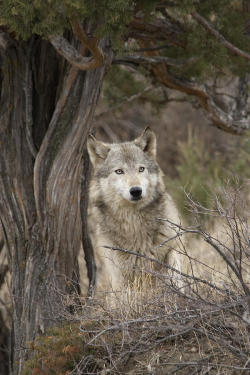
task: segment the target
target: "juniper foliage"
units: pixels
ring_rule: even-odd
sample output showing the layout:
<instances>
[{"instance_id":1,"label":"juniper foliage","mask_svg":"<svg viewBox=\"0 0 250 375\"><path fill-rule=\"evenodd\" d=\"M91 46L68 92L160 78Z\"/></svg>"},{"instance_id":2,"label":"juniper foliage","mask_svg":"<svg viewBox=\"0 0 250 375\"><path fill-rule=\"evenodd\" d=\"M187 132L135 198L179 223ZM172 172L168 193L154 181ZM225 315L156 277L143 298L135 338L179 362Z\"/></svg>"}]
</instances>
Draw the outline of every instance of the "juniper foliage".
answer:
<instances>
[{"instance_id":1,"label":"juniper foliage","mask_svg":"<svg viewBox=\"0 0 250 375\"><path fill-rule=\"evenodd\" d=\"M88 0L52 0L35 0L31 1L25 0L2 0L0 3L0 25L7 26L10 31L15 33L16 37L22 39L29 39L34 33L45 38L52 34L61 34L70 27L69 21L72 17L76 17L81 20L87 19L98 26L98 33L112 36L120 35L126 25L131 17L134 3L130 0L101 0L96 1Z\"/></svg>"},{"instance_id":2,"label":"juniper foliage","mask_svg":"<svg viewBox=\"0 0 250 375\"><path fill-rule=\"evenodd\" d=\"M31 1L25 0L1 0L0 5L0 25L14 33L15 37L21 39L27 39L36 34L46 38L52 34L62 34L65 30L70 29L70 19L75 16L80 20L87 20L97 26L97 35L108 35L115 41L120 40L120 44L124 42L130 22L136 13L141 14L149 20L155 17L162 17L163 10L181 26L185 45L181 47L170 45L163 51L166 56L176 58L197 57L197 61L190 65L184 66L181 73L185 77L195 77L206 78L217 73L222 74L226 71L230 71L235 74L241 74L249 70L249 63L242 58L231 53L218 41L191 18L192 11L197 11L209 21L223 36L233 44L246 52L250 52L248 24L249 14L246 10L245 1L235 0L178 0L168 1L142 0L138 1L126 0L100 0L96 1L90 0L35 0ZM180 76L180 68L170 68Z\"/></svg>"}]
</instances>

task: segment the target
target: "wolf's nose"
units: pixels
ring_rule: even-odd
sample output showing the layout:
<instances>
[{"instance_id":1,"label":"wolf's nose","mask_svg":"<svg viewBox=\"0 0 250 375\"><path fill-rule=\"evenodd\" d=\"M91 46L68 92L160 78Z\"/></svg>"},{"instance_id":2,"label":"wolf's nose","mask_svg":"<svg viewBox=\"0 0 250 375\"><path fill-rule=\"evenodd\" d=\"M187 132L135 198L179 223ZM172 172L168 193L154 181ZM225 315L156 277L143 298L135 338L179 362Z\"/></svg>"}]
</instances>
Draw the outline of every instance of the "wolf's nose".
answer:
<instances>
[{"instance_id":1,"label":"wolf's nose","mask_svg":"<svg viewBox=\"0 0 250 375\"><path fill-rule=\"evenodd\" d=\"M133 187L130 189L130 193L134 200L139 200L141 198L142 192L142 191L141 187Z\"/></svg>"}]
</instances>

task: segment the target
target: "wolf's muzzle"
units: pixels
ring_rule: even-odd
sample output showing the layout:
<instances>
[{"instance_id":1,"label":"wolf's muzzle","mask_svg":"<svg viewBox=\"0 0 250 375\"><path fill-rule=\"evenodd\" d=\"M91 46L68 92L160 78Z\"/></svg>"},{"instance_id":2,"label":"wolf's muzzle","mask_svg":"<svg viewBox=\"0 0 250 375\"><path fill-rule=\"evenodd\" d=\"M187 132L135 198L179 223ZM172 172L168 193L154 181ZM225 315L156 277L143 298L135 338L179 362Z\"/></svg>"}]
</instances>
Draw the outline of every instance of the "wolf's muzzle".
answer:
<instances>
[{"instance_id":1,"label":"wolf's muzzle","mask_svg":"<svg viewBox=\"0 0 250 375\"><path fill-rule=\"evenodd\" d=\"M132 200L140 200L142 197L142 191L141 187L132 187L130 190L130 194L132 198Z\"/></svg>"}]
</instances>

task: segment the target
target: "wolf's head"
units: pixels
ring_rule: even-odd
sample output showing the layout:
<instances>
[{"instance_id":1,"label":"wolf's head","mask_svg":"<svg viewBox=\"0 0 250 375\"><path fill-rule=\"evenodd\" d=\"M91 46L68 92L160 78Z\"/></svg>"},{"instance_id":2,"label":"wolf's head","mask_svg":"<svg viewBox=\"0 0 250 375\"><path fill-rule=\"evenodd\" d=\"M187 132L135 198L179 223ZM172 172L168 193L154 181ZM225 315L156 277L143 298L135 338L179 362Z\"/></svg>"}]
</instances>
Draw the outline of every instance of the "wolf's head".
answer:
<instances>
[{"instance_id":1,"label":"wolf's head","mask_svg":"<svg viewBox=\"0 0 250 375\"><path fill-rule=\"evenodd\" d=\"M142 134L132 142L113 144L104 143L96 140L93 136L90 136L87 143L88 151L94 170L95 178L102 195L105 201L117 203L136 204L142 206L149 204L155 198L156 188L159 176L159 168L156 159L156 138L154 133L150 128L146 128Z\"/></svg>"}]
</instances>

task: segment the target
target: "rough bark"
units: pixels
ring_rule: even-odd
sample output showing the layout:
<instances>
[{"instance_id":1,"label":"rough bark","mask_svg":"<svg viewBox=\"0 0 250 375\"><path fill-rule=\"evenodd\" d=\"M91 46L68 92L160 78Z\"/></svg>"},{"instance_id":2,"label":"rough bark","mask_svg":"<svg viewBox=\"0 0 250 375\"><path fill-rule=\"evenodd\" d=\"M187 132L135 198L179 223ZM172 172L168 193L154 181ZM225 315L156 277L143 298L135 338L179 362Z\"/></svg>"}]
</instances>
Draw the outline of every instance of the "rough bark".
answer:
<instances>
[{"instance_id":1,"label":"rough bark","mask_svg":"<svg viewBox=\"0 0 250 375\"><path fill-rule=\"evenodd\" d=\"M1 292L0 295L0 374L3 375L7 375L8 373L8 345L9 331L3 317L2 310L6 307L5 302L2 297ZM5 282L5 278L8 271L8 265L4 264L1 259L2 257L2 252L4 245L4 241L0 239L0 292L2 286Z\"/></svg>"},{"instance_id":2,"label":"rough bark","mask_svg":"<svg viewBox=\"0 0 250 375\"><path fill-rule=\"evenodd\" d=\"M95 70L83 72L73 68L60 57L49 42L34 37L28 42L12 41L11 45L0 46L1 60L1 68L0 85L1 91L0 114L1 118L0 127L1 146L0 163L0 186L1 192L0 211L12 278L12 292L13 312L11 374L20 374L25 360L28 356L27 343L33 340L36 335L60 320L65 296L71 289L82 232L80 209L81 177L84 172L82 159L84 144L89 130L105 72L105 65ZM107 41L102 40L100 46L106 55L110 54Z\"/></svg>"}]
</instances>

